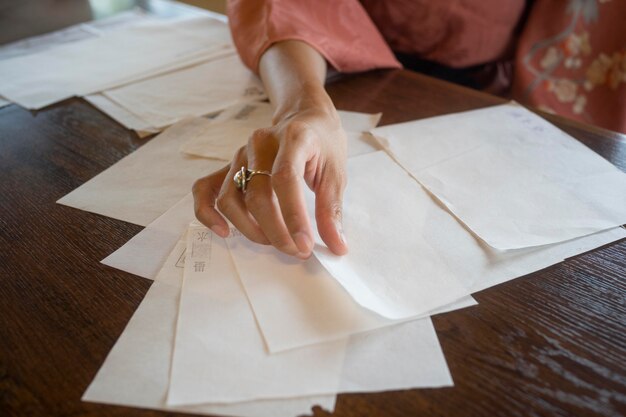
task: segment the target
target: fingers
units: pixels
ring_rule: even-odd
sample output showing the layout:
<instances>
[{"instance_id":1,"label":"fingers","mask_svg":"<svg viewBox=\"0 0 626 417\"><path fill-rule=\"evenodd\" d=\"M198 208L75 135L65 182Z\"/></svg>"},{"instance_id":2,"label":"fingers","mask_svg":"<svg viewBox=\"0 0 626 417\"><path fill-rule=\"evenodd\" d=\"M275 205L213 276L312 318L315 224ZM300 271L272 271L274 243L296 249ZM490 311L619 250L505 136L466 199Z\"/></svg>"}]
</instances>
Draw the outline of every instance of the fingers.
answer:
<instances>
[{"instance_id":1,"label":"fingers","mask_svg":"<svg viewBox=\"0 0 626 417\"><path fill-rule=\"evenodd\" d=\"M269 243L263 232L246 208L242 193L237 189L232 179L236 171L242 166L246 166L245 150L242 149L236 154L232 164L206 177L200 179L195 182L192 189L193 192L196 218L221 237L226 237L230 234L228 225L220 213L227 217L240 232L253 241L263 244Z\"/></svg>"},{"instance_id":2,"label":"fingers","mask_svg":"<svg viewBox=\"0 0 626 417\"><path fill-rule=\"evenodd\" d=\"M311 138L306 136L311 133L304 132L288 141L284 142L279 150L274 163L271 183L276 194L284 222L291 238L297 247L301 257L305 258L310 256L314 243L312 231L306 207L303 186L303 179L307 163L313 158L313 150L311 144Z\"/></svg>"},{"instance_id":3,"label":"fingers","mask_svg":"<svg viewBox=\"0 0 626 417\"><path fill-rule=\"evenodd\" d=\"M244 199L244 194L236 186L232 179L236 173L243 166L247 166L246 148L244 147L237 152L216 200L217 206L221 213L228 218L239 231L252 241L263 244L269 244L269 241L255 220L247 209Z\"/></svg>"},{"instance_id":4,"label":"fingers","mask_svg":"<svg viewBox=\"0 0 626 417\"><path fill-rule=\"evenodd\" d=\"M272 187L273 178L263 175L255 175L250 179L245 195L245 202L247 207L272 245L287 254L304 258L309 256L310 252L302 253L288 232L278 201ZM278 147L277 142L270 132L266 130L258 130L253 134L248 143L247 151L249 169L271 171Z\"/></svg>"},{"instance_id":5,"label":"fingers","mask_svg":"<svg viewBox=\"0 0 626 417\"><path fill-rule=\"evenodd\" d=\"M314 240L304 195L304 180L314 189L316 196L316 219L320 235L331 251L338 255L344 255L348 250L341 227L343 193L345 186L345 154L339 134L331 134L325 142L321 140L316 130L310 128L307 123L292 123L283 129L270 128L257 130L248 141L248 145L237 152L231 165L197 181L193 188L197 218L220 236L226 237L229 231L224 216L229 219L240 232L255 242L272 245L283 252L304 259L310 257L314 244ZM233 177L242 167L259 171L271 171L272 176L257 174L248 179L245 193L236 188Z\"/></svg>"},{"instance_id":6,"label":"fingers","mask_svg":"<svg viewBox=\"0 0 626 417\"><path fill-rule=\"evenodd\" d=\"M343 193L346 183L344 170L329 165L324 171L318 187L316 190L316 207L315 212L318 229L320 236L331 251L337 255L343 255L347 253L348 249L342 229L342 209Z\"/></svg>"},{"instance_id":7,"label":"fingers","mask_svg":"<svg viewBox=\"0 0 626 417\"><path fill-rule=\"evenodd\" d=\"M227 237L229 234L229 229L227 223L215 208L215 204L217 196L221 188L225 178L231 166L228 165L212 174L199 179L193 184L192 191L194 198L194 207L196 218L202 223L211 229L215 233L222 237Z\"/></svg>"}]
</instances>

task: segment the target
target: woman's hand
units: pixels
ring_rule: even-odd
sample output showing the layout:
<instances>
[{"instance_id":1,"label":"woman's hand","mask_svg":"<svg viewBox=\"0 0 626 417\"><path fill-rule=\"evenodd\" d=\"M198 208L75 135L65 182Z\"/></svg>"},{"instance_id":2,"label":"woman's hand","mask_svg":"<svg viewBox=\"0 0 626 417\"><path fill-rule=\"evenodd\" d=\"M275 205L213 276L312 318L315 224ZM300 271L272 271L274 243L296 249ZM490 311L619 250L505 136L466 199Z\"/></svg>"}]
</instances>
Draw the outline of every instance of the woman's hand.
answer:
<instances>
[{"instance_id":1,"label":"woman's hand","mask_svg":"<svg viewBox=\"0 0 626 417\"><path fill-rule=\"evenodd\" d=\"M271 244L283 252L301 258L309 257L314 244L313 233L306 208L302 179L315 192L316 202L315 214L320 236L335 254L346 254L347 248L341 232L342 197L345 184L346 138L335 110L328 112L317 106L288 115L271 127L255 131L246 145L239 150L229 166L197 181L193 188L197 218L223 238L228 235L228 227L220 212L229 219L238 230L253 241L264 244ZM271 172L272 176L256 175L249 181L245 193L236 188L233 177L241 167Z\"/></svg>"},{"instance_id":2,"label":"woman's hand","mask_svg":"<svg viewBox=\"0 0 626 417\"><path fill-rule=\"evenodd\" d=\"M302 178L315 194L315 213L319 234L332 252L341 255L348 251L341 229L342 199L345 186L346 138L336 111L323 86L326 68L326 63L319 53L305 43L287 40L274 45L261 57L260 72L271 100L277 106L272 127L256 130L246 145L239 150L230 164L222 169L196 181L193 188L196 217L221 237L229 236L228 226L221 214L228 218L239 231L253 241L264 244L271 244L283 252L304 259L310 256L314 243L313 233L306 208ZM245 193L236 188L233 177L242 168L271 172L272 176L256 175L249 180Z\"/></svg>"}]
</instances>

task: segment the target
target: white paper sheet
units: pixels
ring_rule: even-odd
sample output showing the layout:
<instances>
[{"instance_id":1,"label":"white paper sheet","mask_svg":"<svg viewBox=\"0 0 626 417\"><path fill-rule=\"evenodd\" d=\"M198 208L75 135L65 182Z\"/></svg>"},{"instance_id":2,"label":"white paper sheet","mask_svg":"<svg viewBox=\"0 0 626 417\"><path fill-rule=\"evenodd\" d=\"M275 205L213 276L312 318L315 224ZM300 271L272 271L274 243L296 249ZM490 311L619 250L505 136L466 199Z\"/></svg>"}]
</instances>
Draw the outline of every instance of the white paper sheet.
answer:
<instances>
[{"instance_id":1,"label":"white paper sheet","mask_svg":"<svg viewBox=\"0 0 626 417\"><path fill-rule=\"evenodd\" d=\"M167 404L174 405L212 403L229 403L263 399L273 399L337 393L347 340L323 344L273 355L267 353L245 294L237 277L224 240L203 226L191 226L188 230L184 274L170 384Z\"/></svg>"},{"instance_id":2,"label":"white paper sheet","mask_svg":"<svg viewBox=\"0 0 626 417\"><path fill-rule=\"evenodd\" d=\"M419 181L485 242L496 249L505 250L551 244L590 234L626 223L626 175L611 164L576 140L533 113L516 104L506 104L488 108L378 128L373 133L383 141L398 161Z\"/></svg>"},{"instance_id":3,"label":"white paper sheet","mask_svg":"<svg viewBox=\"0 0 626 417\"><path fill-rule=\"evenodd\" d=\"M104 91L103 95L144 121L152 128L163 128L188 117L201 116L219 111L240 102L262 100L266 98L261 81L248 69L243 64L234 50L228 54L201 64L147 79L117 88Z\"/></svg>"},{"instance_id":4,"label":"white paper sheet","mask_svg":"<svg viewBox=\"0 0 626 417\"><path fill-rule=\"evenodd\" d=\"M128 111L101 94L101 92L84 96L84 99L101 111L128 129L135 130L140 137L145 137L149 135L157 133L162 130L151 126L145 121L134 114Z\"/></svg>"},{"instance_id":5,"label":"white paper sheet","mask_svg":"<svg viewBox=\"0 0 626 417\"><path fill-rule=\"evenodd\" d=\"M339 393L371 392L452 386L453 380L448 370L445 358L438 341L432 322L429 318L415 320L365 333L350 336L341 378Z\"/></svg>"},{"instance_id":6,"label":"white paper sheet","mask_svg":"<svg viewBox=\"0 0 626 417\"><path fill-rule=\"evenodd\" d=\"M145 226L171 207L190 191L194 181L222 167L224 163L182 154L178 151L180 145L187 137L199 135L207 129L212 121L202 118L196 118L178 123L151 140L140 148L59 200L58 203L140 225Z\"/></svg>"},{"instance_id":7,"label":"white paper sheet","mask_svg":"<svg viewBox=\"0 0 626 417\"><path fill-rule=\"evenodd\" d=\"M64 44L83 40L99 36L106 31L117 29L155 18L149 15L144 11L138 8L136 9L119 13L113 16L89 22L82 23L41 35L31 37L0 46L0 60L26 55L46 50Z\"/></svg>"},{"instance_id":8,"label":"white paper sheet","mask_svg":"<svg viewBox=\"0 0 626 417\"><path fill-rule=\"evenodd\" d=\"M281 400L266 400L226 405L166 406L165 401L168 382L169 361L173 345L180 285L182 281L185 241L181 239L172 251L144 300L111 351L83 398L87 401L204 414L210 413L259 417L270 416L274 417L298 415L308 413L314 404L333 411L335 395ZM426 387L451 386L452 381L430 320L419 320L351 338L341 375L341 392L366 392Z\"/></svg>"},{"instance_id":9,"label":"white paper sheet","mask_svg":"<svg viewBox=\"0 0 626 417\"><path fill-rule=\"evenodd\" d=\"M149 279L155 279L165 260L188 225L195 218L193 207L193 195L190 193L152 222L141 232L136 235L125 244L102 261L103 264Z\"/></svg>"},{"instance_id":10,"label":"white paper sheet","mask_svg":"<svg viewBox=\"0 0 626 417\"><path fill-rule=\"evenodd\" d=\"M234 399L248 399L276 392L302 394L316 384L321 388L327 385L336 387L338 376L324 375L335 367L333 358L328 369L326 355L337 356L338 349L346 348L344 343L328 343L271 355L267 355L251 310L229 255L224 240L214 235L206 228L200 226L189 229L187 236L187 254L185 258L185 274L181 298L168 402L186 404L217 400L224 402ZM448 386L452 385L452 380L430 319L423 319L352 337L348 343L345 361L342 366L340 392L368 392L403 389Z\"/></svg>"},{"instance_id":11,"label":"white paper sheet","mask_svg":"<svg viewBox=\"0 0 626 417\"><path fill-rule=\"evenodd\" d=\"M213 414L252 417L289 417L310 413L313 406L318 405L332 412L335 400L334 395L276 400L255 401L235 404L206 404L194 406L167 406L165 402L169 383L170 361L173 349L179 295L183 269L176 266L185 248L185 242L181 241L172 253L159 274L159 279L152 286L85 393L83 397L85 401L200 414Z\"/></svg>"},{"instance_id":12,"label":"white paper sheet","mask_svg":"<svg viewBox=\"0 0 626 417\"><path fill-rule=\"evenodd\" d=\"M281 253L272 247L255 244L242 236L227 237L227 243L239 274L270 352L279 352L304 346L340 339L355 334L398 324L359 306L337 281L322 266L314 257L304 262ZM470 296L441 310L449 311L474 305L475 301Z\"/></svg>"},{"instance_id":13,"label":"white paper sheet","mask_svg":"<svg viewBox=\"0 0 626 417\"><path fill-rule=\"evenodd\" d=\"M181 146L181 151L190 155L223 160L231 160L236 151L247 142L252 133L257 129L270 126L273 112L272 106L268 103L249 103L234 106L222 113L215 119L215 123L207 133L188 140ZM369 114L339 110L338 113L348 137L348 152L353 155L367 152L373 145L371 140L361 133L374 128L380 120L381 114Z\"/></svg>"},{"instance_id":14,"label":"white paper sheet","mask_svg":"<svg viewBox=\"0 0 626 417\"><path fill-rule=\"evenodd\" d=\"M389 319L402 319L418 316L458 300L471 293L473 281L465 277L452 274L443 255L433 250L425 232L431 221L428 217L419 215L438 209L427 194L422 192L421 187L382 151L349 159L347 170L350 184L344 195L344 212L343 229L350 246L349 254L340 257L333 255L318 236L314 253L321 263L353 297L361 305ZM456 221L452 218L442 217L435 227L442 228ZM315 202L313 193L307 193L310 211L314 212Z\"/></svg>"},{"instance_id":15,"label":"white paper sheet","mask_svg":"<svg viewBox=\"0 0 626 417\"><path fill-rule=\"evenodd\" d=\"M0 94L9 100L29 109L37 109L72 96L88 94L203 62L224 51L233 48L227 26L222 22L206 17L143 22L130 27L109 31L98 37L59 46L37 53L0 61Z\"/></svg>"},{"instance_id":16,"label":"white paper sheet","mask_svg":"<svg viewBox=\"0 0 626 417\"><path fill-rule=\"evenodd\" d=\"M341 270L341 262L359 253L359 244L375 235L366 229L362 235L351 237L350 233L362 218L352 218L352 204L357 203L369 216L364 226L373 225L379 215L392 220L398 217L388 206L389 202L402 202L403 216L412 216L414 221L422 225L421 230L412 233L420 242L408 256L417 263L427 256L426 262L440 261L439 267L447 269L446 273L472 284L467 293L478 291L541 269L581 252L593 249L626 236L626 232L620 228L561 244L529 250L500 253L483 244L470 233L451 215L437 204L417 183L413 181L382 152L350 159L348 164L349 184L346 194L344 223L350 254L336 260L337 265L331 266L336 275L358 271L368 275L371 271L362 269L369 261ZM363 321L356 321L346 308L347 304L332 299L341 295L331 281L321 279L324 271L311 260L303 263L280 254L271 248L253 244L242 238L227 239L228 245L238 244L231 251L244 286L268 346L277 351L335 338L365 328ZM382 250L366 254L377 261L394 253L392 247L381 245ZM387 206L381 208L378 204L371 208L366 200L368 193L379 197ZM390 192L419 199L420 206L416 207L411 200L407 201L388 195ZM382 187L393 184L389 191L381 190L374 175L387 178ZM392 285L398 276L391 273L386 276L380 271L383 281ZM437 273L425 277L434 281L438 279ZM416 286L416 291L425 291L426 287ZM378 296L378 291L369 291L371 295ZM360 178L353 178L356 169ZM366 283L371 276L366 276L362 282ZM423 271L422 267L415 267L415 271ZM385 226L390 220L383 220ZM377 265L371 265L373 272Z\"/></svg>"}]
</instances>

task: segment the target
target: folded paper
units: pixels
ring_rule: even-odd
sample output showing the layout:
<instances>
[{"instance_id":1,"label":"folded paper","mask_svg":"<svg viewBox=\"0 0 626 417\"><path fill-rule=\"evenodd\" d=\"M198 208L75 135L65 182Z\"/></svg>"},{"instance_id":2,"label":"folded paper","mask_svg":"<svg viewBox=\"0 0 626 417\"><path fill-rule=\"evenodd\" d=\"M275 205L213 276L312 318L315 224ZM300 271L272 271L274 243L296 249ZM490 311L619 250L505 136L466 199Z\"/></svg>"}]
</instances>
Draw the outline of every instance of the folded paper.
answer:
<instances>
[{"instance_id":1,"label":"folded paper","mask_svg":"<svg viewBox=\"0 0 626 417\"><path fill-rule=\"evenodd\" d=\"M408 171L481 239L494 248L505 250L553 244L611 228L626 223L626 174L570 136L535 114L516 104L507 104L487 108L383 127L372 131L381 140L396 159Z\"/></svg>"}]
</instances>

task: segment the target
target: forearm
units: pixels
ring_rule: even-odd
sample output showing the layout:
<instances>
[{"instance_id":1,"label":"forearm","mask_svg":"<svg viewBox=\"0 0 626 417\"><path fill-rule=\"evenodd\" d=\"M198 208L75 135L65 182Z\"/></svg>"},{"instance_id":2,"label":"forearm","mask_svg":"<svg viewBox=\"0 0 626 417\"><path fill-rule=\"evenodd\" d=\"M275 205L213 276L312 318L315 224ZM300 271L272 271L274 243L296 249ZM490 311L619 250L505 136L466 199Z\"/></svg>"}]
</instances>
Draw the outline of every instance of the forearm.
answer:
<instances>
[{"instance_id":1,"label":"forearm","mask_svg":"<svg viewBox=\"0 0 626 417\"><path fill-rule=\"evenodd\" d=\"M259 63L259 72L269 98L275 107L274 122L282 120L299 111L314 109L325 112L331 117L336 117L336 112L332 103L324 88L327 64L323 56L315 49L306 43L300 41L290 40L275 43L264 52Z\"/></svg>"}]
</instances>

